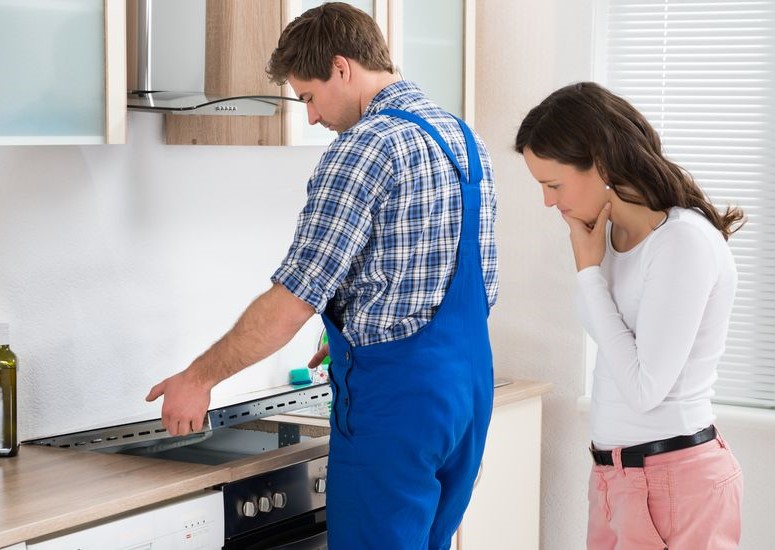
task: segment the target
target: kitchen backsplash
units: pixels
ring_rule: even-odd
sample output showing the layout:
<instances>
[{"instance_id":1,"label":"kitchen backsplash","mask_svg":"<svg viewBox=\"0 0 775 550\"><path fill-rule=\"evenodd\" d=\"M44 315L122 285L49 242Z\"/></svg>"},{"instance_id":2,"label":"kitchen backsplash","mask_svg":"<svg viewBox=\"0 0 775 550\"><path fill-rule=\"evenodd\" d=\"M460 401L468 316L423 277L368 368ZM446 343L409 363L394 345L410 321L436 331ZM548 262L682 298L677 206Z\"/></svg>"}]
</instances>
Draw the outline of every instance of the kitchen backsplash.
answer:
<instances>
[{"instance_id":1,"label":"kitchen backsplash","mask_svg":"<svg viewBox=\"0 0 775 550\"><path fill-rule=\"evenodd\" d=\"M22 440L115 423L127 418L157 418L161 403L147 404L143 398L154 383L184 367L232 325L245 306L270 285L269 277L287 250L305 194L306 181L323 149L319 147L272 148L163 146L160 117L142 113L130 113L128 145L100 146L0 147L0 320L12 323L14 347L19 357L19 429ZM304 365L315 349L321 325L316 317L279 353L216 387L213 393L214 405L235 401L246 391L287 383L288 369Z\"/></svg>"}]
</instances>

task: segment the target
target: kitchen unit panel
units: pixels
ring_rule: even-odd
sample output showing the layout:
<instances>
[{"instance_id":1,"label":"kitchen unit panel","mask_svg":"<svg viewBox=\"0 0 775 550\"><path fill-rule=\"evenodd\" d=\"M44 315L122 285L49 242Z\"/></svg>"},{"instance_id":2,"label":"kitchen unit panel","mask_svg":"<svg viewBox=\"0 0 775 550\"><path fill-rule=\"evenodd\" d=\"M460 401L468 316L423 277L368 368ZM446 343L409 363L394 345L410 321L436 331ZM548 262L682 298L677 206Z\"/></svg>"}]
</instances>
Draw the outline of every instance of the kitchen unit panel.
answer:
<instances>
[{"instance_id":1,"label":"kitchen unit panel","mask_svg":"<svg viewBox=\"0 0 775 550\"><path fill-rule=\"evenodd\" d=\"M498 406L497 397L478 480L470 503L458 532L456 550L475 550L485 548L492 550L539 549L540 479L541 449L541 416L542 400L540 394L523 400Z\"/></svg>"},{"instance_id":2,"label":"kitchen unit panel","mask_svg":"<svg viewBox=\"0 0 775 550\"><path fill-rule=\"evenodd\" d=\"M125 142L126 100L125 9L123 0L88 0L30 1L0 0L0 49L4 52L0 62L0 144L93 144Z\"/></svg>"}]
</instances>

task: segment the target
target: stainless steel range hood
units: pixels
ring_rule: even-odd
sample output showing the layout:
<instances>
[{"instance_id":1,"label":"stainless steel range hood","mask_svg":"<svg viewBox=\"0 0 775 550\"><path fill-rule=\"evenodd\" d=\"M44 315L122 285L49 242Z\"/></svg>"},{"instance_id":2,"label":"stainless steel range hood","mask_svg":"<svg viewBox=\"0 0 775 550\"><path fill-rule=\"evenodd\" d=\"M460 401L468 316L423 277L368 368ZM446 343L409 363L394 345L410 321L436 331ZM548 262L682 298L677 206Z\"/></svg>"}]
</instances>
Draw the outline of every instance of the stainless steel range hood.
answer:
<instances>
[{"instance_id":1,"label":"stainless steel range hood","mask_svg":"<svg viewBox=\"0 0 775 550\"><path fill-rule=\"evenodd\" d=\"M243 94L228 96L207 92L205 85L206 0L129 0L128 5L129 32L135 32L136 48L129 52L129 68L136 67L135 74L130 74L128 80L130 84L127 100L127 109L159 113L202 115L238 115L271 116L289 102L300 102L295 98L277 95Z\"/></svg>"},{"instance_id":2,"label":"stainless steel range hood","mask_svg":"<svg viewBox=\"0 0 775 550\"><path fill-rule=\"evenodd\" d=\"M298 101L297 99L278 96L255 96L223 97L202 92L130 91L127 97L127 109L159 113L201 115L246 115L273 116L284 101Z\"/></svg>"}]
</instances>

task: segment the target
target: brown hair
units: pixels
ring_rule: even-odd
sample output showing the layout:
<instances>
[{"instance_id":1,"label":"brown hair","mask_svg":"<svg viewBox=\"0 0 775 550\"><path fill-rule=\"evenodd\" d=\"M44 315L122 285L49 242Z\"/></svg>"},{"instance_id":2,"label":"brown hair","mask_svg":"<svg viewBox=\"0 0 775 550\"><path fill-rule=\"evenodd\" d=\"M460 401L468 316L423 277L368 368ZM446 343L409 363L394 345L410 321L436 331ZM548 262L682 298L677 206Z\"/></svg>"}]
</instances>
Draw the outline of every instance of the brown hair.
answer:
<instances>
[{"instance_id":1,"label":"brown hair","mask_svg":"<svg viewBox=\"0 0 775 550\"><path fill-rule=\"evenodd\" d=\"M715 208L688 172L663 156L660 137L643 115L627 101L594 82L581 82L564 87L554 92L530 111L521 124L516 137L516 149L521 155L527 147L537 156L573 166L580 170L589 170L594 164L607 184L623 201L646 206L652 210L665 210L674 206L697 209L719 230L726 239L746 222L742 209L730 207L722 214Z\"/></svg>"},{"instance_id":2,"label":"brown hair","mask_svg":"<svg viewBox=\"0 0 775 550\"><path fill-rule=\"evenodd\" d=\"M304 80L318 79L326 82L331 76L333 58L337 55L354 60L368 70L395 72L385 40L375 21L366 13L348 4L341 2L330 2L308 10L288 24L281 34L277 47L272 54L266 71L272 81L278 84L285 83L289 75Z\"/></svg>"}]
</instances>

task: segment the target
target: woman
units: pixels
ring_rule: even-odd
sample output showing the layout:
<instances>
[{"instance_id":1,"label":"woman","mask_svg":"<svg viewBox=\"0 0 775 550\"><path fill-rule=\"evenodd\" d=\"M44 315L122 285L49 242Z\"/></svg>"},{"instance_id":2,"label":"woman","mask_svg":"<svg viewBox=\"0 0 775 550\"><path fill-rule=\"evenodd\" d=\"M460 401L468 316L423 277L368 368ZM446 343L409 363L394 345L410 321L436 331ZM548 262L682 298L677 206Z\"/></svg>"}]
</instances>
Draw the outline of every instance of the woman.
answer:
<instances>
[{"instance_id":1,"label":"woman","mask_svg":"<svg viewBox=\"0 0 775 550\"><path fill-rule=\"evenodd\" d=\"M714 426L711 400L717 365L723 352L737 281L736 267L726 241L744 222L743 211L732 207L719 214L688 173L664 157L657 133L633 106L595 83L583 82L559 89L530 111L519 128L515 146L543 190L545 206L558 208L568 226L578 274L578 303L581 320L598 347L590 411L593 465L589 486L589 515L587 545L590 549L692 548L713 549L737 548L740 536L740 511L743 479L739 464Z\"/></svg>"}]
</instances>

